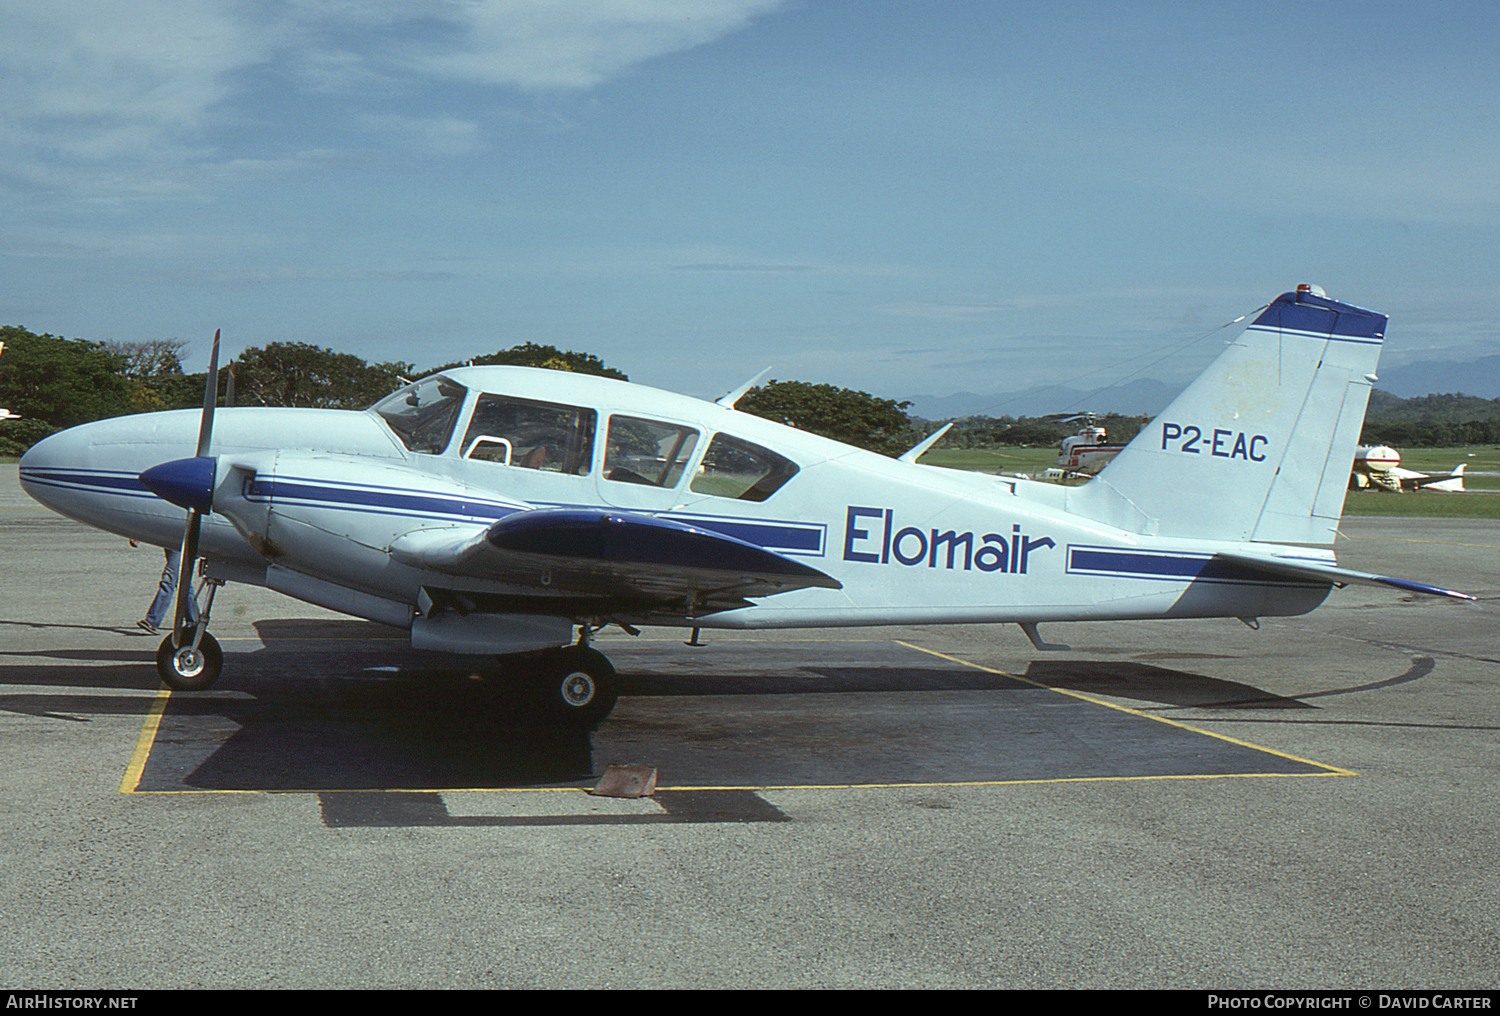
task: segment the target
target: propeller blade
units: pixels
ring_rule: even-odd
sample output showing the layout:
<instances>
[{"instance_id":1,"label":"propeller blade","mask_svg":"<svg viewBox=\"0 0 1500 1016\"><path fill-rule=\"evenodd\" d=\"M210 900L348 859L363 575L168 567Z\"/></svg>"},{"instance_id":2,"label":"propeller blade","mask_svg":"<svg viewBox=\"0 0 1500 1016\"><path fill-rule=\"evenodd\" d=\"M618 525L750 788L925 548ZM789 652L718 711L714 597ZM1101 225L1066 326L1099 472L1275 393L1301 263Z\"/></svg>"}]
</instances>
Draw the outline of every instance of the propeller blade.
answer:
<instances>
[{"instance_id":1,"label":"propeller blade","mask_svg":"<svg viewBox=\"0 0 1500 1016\"><path fill-rule=\"evenodd\" d=\"M191 507L187 514L179 562L176 608L173 629L174 635L181 633L188 619L189 607L192 602L192 578L196 565L203 512ZM204 403L196 454L197 459L206 458L211 442L214 414L218 393L218 363L220 348L220 330L216 328L205 385Z\"/></svg>"},{"instance_id":2,"label":"propeller blade","mask_svg":"<svg viewBox=\"0 0 1500 1016\"><path fill-rule=\"evenodd\" d=\"M218 391L218 362L220 346L220 330L216 329L206 381L203 413L201 422L196 455L200 457L207 455L212 432L212 426Z\"/></svg>"},{"instance_id":3,"label":"propeller blade","mask_svg":"<svg viewBox=\"0 0 1500 1016\"><path fill-rule=\"evenodd\" d=\"M189 510L179 559L176 606L172 631L176 634L181 633L188 619L189 607L193 597L192 586L193 573L195 569L202 517L198 511Z\"/></svg>"}]
</instances>

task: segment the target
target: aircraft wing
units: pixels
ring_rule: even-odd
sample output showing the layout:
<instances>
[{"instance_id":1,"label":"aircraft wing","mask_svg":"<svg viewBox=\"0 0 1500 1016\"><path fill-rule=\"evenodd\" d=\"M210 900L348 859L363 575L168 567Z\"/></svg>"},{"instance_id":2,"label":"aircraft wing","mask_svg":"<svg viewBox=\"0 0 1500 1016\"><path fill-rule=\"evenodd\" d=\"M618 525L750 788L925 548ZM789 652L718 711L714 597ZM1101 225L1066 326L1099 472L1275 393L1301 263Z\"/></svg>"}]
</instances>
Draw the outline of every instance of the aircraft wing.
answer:
<instances>
[{"instance_id":1,"label":"aircraft wing","mask_svg":"<svg viewBox=\"0 0 1500 1016\"><path fill-rule=\"evenodd\" d=\"M1468 601L1476 601L1477 597L1467 594L1413 581L1350 570L1313 560L1265 557L1257 555L1228 552L1218 552L1214 558L1231 563L1294 578L1330 582L1341 586L1349 583L1383 585L1407 591Z\"/></svg>"},{"instance_id":2,"label":"aircraft wing","mask_svg":"<svg viewBox=\"0 0 1500 1016\"><path fill-rule=\"evenodd\" d=\"M493 606L515 612L601 613L670 607L697 615L746 605L747 599L810 587L841 589L840 582L813 568L741 540L648 515L591 509L535 509L515 512L490 525L418 530L396 539L390 549L396 560L455 575L503 582L515 590Z\"/></svg>"}]
</instances>

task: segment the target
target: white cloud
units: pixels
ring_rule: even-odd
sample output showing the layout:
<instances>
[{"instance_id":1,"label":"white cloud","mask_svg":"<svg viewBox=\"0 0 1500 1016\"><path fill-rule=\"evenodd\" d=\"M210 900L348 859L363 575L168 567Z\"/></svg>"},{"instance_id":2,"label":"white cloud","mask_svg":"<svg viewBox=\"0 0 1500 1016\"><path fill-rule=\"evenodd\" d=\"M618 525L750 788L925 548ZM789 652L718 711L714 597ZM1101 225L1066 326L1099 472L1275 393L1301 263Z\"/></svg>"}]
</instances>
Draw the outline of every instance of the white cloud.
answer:
<instances>
[{"instance_id":1,"label":"white cloud","mask_svg":"<svg viewBox=\"0 0 1500 1016\"><path fill-rule=\"evenodd\" d=\"M589 88L645 60L705 44L744 27L756 16L776 10L785 0L595 0L585 3L550 0L476 0L472 2L435 5L431 14L461 31L462 44L453 52L435 48L411 58L412 66L432 74L532 90Z\"/></svg>"},{"instance_id":2,"label":"white cloud","mask_svg":"<svg viewBox=\"0 0 1500 1016\"><path fill-rule=\"evenodd\" d=\"M213 130L248 116L258 128L233 135L239 158L283 159L280 128L293 127L311 102L332 122L415 135L426 153L457 155L483 147L479 125L441 110L395 108L396 100L410 91L413 76L524 89L587 89L644 60L700 45L741 28L785 0L387 0L377 3L348 0L67 0L5 0L0 18L0 174L21 187L117 194L170 193L191 167L217 160Z\"/></svg>"},{"instance_id":3,"label":"white cloud","mask_svg":"<svg viewBox=\"0 0 1500 1016\"><path fill-rule=\"evenodd\" d=\"M63 156L85 159L115 158L151 147L163 139L199 127L210 108L227 97L227 73L263 60L267 46L254 29L235 17L230 4L207 2L185 4L162 0L138 0L126 6L109 0L74 0L66 4L36 0L9 0L0 16L0 100L7 111L8 139L51 145Z\"/></svg>"}]
</instances>

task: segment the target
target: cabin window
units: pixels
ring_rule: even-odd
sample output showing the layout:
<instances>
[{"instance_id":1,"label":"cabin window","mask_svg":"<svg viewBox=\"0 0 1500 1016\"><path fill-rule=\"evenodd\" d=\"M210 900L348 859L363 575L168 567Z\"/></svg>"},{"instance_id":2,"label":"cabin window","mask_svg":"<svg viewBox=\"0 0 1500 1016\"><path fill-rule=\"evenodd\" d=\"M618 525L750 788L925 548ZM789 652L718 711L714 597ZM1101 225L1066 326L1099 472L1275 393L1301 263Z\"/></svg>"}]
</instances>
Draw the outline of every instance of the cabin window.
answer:
<instances>
[{"instance_id":1,"label":"cabin window","mask_svg":"<svg viewBox=\"0 0 1500 1016\"><path fill-rule=\"evenodd\" d=\"M607 480L666 488L676 486L697 444L698 430L686 426L626 416L611 416L605 454L604 476Z\"/></svg>"},{"instance_id":2,"label":"cabin window","mask_svg":"<svg viewBox=\"0 0 1500 1016\"><path fill-rule=\"evenodd\" d=\"M415 453L439 454L448 446L467 393L466 387L440 375L421 380L396 391L371 407L374 412L381 416L407 448Z\"/></svg>"},{"instance_id":3,"label":"cabin window","mask_svg":"<svg viewBox=\"0 0 1500 1016\"><path fill-rule=\"evenodd\" d=\"M720 432L711 440L701 466L689 485L693 492L757 502L767 499L797 473L799 468L795 463L764 447Z\"/></svg>"},{"instance_id":4,"label":"cabin window","mask_svg":"<svg viewBox=\"0 0 1500 1016\"><path fill-rule=\"evenodd\" d=\"M525 400L493 394L480 394L461 446L461 453L465 458L570 475L586 474L591 467L596 419L595 410Z\"/></svg>"}]
</instances>

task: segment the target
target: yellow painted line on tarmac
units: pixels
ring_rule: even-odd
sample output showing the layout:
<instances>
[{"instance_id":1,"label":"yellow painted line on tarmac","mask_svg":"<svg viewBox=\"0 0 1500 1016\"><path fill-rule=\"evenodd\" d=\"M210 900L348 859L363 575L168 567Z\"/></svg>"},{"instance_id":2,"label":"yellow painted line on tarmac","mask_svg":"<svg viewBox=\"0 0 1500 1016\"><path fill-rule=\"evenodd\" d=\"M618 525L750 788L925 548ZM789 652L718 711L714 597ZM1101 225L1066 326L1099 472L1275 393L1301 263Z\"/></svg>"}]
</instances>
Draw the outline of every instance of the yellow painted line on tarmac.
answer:
<instances>
[{"instance_id":1,"label":"yellow painted line on tarmac","mask_svg":"<svg viewBox=\"0 0 1500 1016\"><path fill-rule=\"evenodd\" d=\"M1330 777L1359 774L1328 767L1328 771L1312 773L1242 773L1034 778L1013 780L924 782L817 785L813 784L733 786L659 785L658 790L666 791L685 790L741 790L764 791L828 790L976 788L989 787L1081 783L1282 778Z\"/></svg>"},{"instance_id":2,"label":"yellow painted line on tarmac","mask_svg":"<svg viewBox=\"0 0 1500 1016\"><path fill-rule=\"evenodd\" d=\"M163 717L166 705L171 693L167 685L162 684L146 716L134 751L123 776L119 789L119 793L136 793L148 758Z\"/></svg>"},{"instance_id":3,"label":"yellow painted line on tarmac","mask_svg":"<svg viewBox=\"0 0 1500 1016\"><path fill-rule=\"evenodd\" d=\"M1327 770L1330 775L1356 776L1355 772L1293 755L1260 745L1199 728L1177 721L1113 703L1079 692L1054 687L1022 676L998 670L896 639L897 644L972 668L1023 682L1037 688L1051 691L1131 715L1176 727L1195 733L1304 764ZM1183 778L1179 777L1136 777L1137 779L1156 778ZM1193 778L1222 778L1214 776L1198 776ZM1067 782L1065 779L1045 782Z\"/></svg>"},{"instance_id":4,"label":"yellow painted line on tarmac","mask_svg":"<svg viewBox=\"0 0 1500 1016\"><path fill-rule=\"evenodd\" d=\"M1037 778L1010 780L882 783L768 785L764 784L724 785L658 785L657 791L765 791L895 790L996 787L1059 784L1279 778L1321 778L1359 775L1350 771L1324 765L1324 771L1305 773L1237 773ZM122 788L121 792L144 796L153 795L263 794L267 795L386 794L432 793L437 794L590 794L588 787L422 787L353 788L225 789L144 790ZM1278 755L1282 753L1241 742L1237 743Z\"/></svg>"},{"instance_id":5,"label":"yellow painted line on tarmac","mask_svg":"<svg viewBox=\"0 0 1500 1016\"><path fill-rule=\"evenodd\" d=\"M1237 773L1037 778L1010 780L829 784L659 785L660 791L724 791L881 790L965 788L1087 783L1357 776L1356 772L1301 757L1110 702L1079 692L1057 688L1022 676L989 667L900 640L891 642L938 658L1094 704L1323 770L1309 773ZM338 788L141 790L137 789L171 691L163 685L146 718L137 747L120 786L120 793L145 795L237 794L432 793L535 794L544 793L589 794L588 787L432 787ZM886 641L881 639L832 639L794 640L799 641Z\"/></svg>"}]
</instances>

